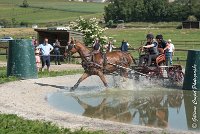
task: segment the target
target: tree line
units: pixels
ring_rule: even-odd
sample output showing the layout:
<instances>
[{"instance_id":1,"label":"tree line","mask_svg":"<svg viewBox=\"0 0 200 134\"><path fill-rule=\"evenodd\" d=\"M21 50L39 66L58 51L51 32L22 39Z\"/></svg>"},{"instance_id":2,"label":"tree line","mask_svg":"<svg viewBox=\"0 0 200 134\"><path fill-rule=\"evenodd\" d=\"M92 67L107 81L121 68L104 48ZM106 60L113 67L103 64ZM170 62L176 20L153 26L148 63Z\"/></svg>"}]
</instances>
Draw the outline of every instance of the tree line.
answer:
<instances>
[{"instance_id":1,"label":"tree line","mask_svg":"<svg viewBox=\"0 0 200 134\"><path fill-rule=\"evenodd\" d=\"M176 0L173 2L169 2L169 0L110 0L110 3L105 8L105 12L104 16L106 23L107 21L111 20L115 21L122 20L126 22L137 21L152 22L173 21L185 21L190 16L198 20L200 19L200 1L198 0Z\"/></svg>"}]
</instances>

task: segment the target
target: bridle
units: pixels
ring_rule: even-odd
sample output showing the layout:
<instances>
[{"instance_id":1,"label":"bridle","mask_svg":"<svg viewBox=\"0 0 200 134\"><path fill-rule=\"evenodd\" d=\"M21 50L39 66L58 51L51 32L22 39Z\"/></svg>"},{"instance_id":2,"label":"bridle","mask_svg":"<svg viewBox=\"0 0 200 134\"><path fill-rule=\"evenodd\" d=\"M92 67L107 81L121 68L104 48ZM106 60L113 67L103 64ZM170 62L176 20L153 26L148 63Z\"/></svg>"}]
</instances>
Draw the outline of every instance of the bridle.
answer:
<instances>
[{"instance_id":1,"label":"bridle","mask_svg":"<svg viewBox=\"0 0 200 134\"><path fill-rule=\"evenodd\" d=\"M69 44L67 47L66 51L69 52L70 52L74 47L77 51L76 46L75 44Z\"/></svg>"}]
</instances>

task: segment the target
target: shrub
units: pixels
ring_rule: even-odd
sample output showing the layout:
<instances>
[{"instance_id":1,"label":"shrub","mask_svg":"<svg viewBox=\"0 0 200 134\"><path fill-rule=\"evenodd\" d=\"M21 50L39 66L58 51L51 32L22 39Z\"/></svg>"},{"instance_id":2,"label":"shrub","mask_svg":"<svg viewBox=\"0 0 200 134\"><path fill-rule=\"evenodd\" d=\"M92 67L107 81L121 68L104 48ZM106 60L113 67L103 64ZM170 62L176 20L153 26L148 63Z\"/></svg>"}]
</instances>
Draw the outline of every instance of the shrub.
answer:
<instances>
[{"instance_id":1,"label":"shrub","mask_svg":"<svg viewBox=\"0 0 200 134\"><path fill-rule=\"evenodd\" d=\"M103 33L106 29L107 28L103 28L98 25L98 19L94 18L89 19L87 20L82 17L80 17L75 21L70 23L70 28L74 29L74 30L82 33L84 37L84 43L87 45L91 45L93 42L95 38L99 38L101 44L105 44L106 40L107 42L107 37L102 35Z\"/></svg>"},{"instance_id":2,"label":"shrub","mask_svg":"<svg viewBox=\"0 0 200 134\"><path fill-rule=\"evenodd\" d=\"M29 7L28 1L26 0L24 0L22 4L21 6L20 4L20 7L24 7L25 8Z\"/></svg>"},{"instance_id":3,"label":"shrub","mask_svg":"<svg viewBox=\"0 0 200 134\"><path fill-rule=\"evenodd\" d=\"M113 20L109 20L107 23L107 27L112 28L114 23Z\"/></svg>"},{"instance_id":4,"label":"shrub","mask_svg":"<svg viewBox=\"0 0 200 134\"><path fill-rule=\"evenodd\" d=\"M190 15L189 17L188 15L187 21L197 21L197 19L194 15Z\"/></svg>"}]
</instances>

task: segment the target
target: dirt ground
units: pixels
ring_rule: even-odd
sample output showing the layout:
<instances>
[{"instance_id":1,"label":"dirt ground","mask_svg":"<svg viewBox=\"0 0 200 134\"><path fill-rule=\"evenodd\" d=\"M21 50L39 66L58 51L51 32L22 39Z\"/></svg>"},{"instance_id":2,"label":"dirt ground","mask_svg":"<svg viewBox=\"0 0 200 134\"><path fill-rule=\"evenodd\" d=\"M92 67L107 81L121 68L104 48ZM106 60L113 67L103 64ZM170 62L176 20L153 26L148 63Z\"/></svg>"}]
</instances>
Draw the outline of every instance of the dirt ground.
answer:
<instances>
[{"instance_id":1,"label":"dirt ground","mask_svg":"<svg viewBox=\"0 0 200 134\"><path fill-rule=\"evenodd\" d=\"M0 113L16 114L27 119L46 121L50 121L60 126L73 129L79 129L82 127L88 130L105 130L109 133L117 134L118 133L124 132L128 134L161 134L165 133L176 134L195 134L195 132L186 131L179 131L166 129L156 128L141 126L134 125L101 120L93 118L85 117L61 111L49 105L47 101L48 95L54 92L65 90L58 87L71 87L78 79L81 75L70 75L68 76L61 76L49 78L30 79L17 81L4 84L0 84ZM59 70L81 68L81 65L63 64L61 65L51 65L51 70ZM91 84L94 80L98 81L100 79L95 76L92 76L82 83L82 86L87 86ZM1 63L0 65L6 65L6 63Z\"/></svg>"}]
</instances>

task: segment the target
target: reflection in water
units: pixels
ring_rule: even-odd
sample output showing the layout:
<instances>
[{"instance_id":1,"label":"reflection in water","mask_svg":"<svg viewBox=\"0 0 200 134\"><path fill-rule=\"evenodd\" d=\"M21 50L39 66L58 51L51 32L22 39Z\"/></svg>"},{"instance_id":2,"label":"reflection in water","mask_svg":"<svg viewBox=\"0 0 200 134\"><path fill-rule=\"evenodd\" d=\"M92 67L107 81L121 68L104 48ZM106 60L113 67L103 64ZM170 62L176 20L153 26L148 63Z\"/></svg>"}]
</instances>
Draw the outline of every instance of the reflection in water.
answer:
<instances>
[{"instance_id":1,"label":"reflection in water","mask_svg":"<svg viewBox=\"0 0 200 134\"><path fill-rule=\"evenodd\" d=\"M70 99L64 103L67 103L62 105L68 112L77 113L79 110L78 114L89 117L126 123L133 124L149 126L153 127L168 128L178 129L185 130L199 130L200 126L199 122L195 122L197 125L197 129L191 129L192 123L194 123L193 119L195 116L198 121L200 112L199 110L200 106L196 106L198 110L196 110L196 117L194 114L194 105L192 101L194 99L194 95L191 91L187 91L166 89L157 89L159 90L145 91L124 91L118 90L116 91L110 90L106 92L82 94L75 93L71 94L66 94L62 97ZM58 104L55 105L55 100L59 102L60 96L56 99L52 100L55 96L51 95L48 100L52 105L57 106ZM197 103L200 104L198 97L196 97ZM197 96L200 96L199 93L198 91ZM73 108L76 107L73 112Z\"/></svg>"},{"instance_id":2,"label":"reflection in water","mask_svg":"<svg viewBox=\"0 0 200 134\"><path fill-rule=\"evenodd\" d=\"M103 99L101 103L96 106L93 106L88 104L81 100L76 96L73 96L84 109L84 113L81 115L89 117L102 119L106 120L110 120L114 121L123 122L127 123L131 121L132 117L132 115L129 110L129 104L128 102L120 103L113 105L112 106L112 102L108 102L106 98Z\"/></svg>"},{"instance_id":3,"label":"reflection in water","mask_svg":"<svg viewBox=\"0 0 200 134\"><path fill-rule=\"evenodd\" d=\"M181 91L176 94L170 94L166 96L162 95L153 94L149 96L144 97L144 96L139 97L130 101L125 101L121 102L119 99L116 103L116 99L111 100L107 100L106 98L103 99L101 103L95 106L88 104L80 99L76 96L73 96L77 101L84 109L84 113L81 115L94 118L98 118L102 119L115 121L127 123L130 123L137 114L138 114L139 118L139 124L143 124L147 126L161 127L165 127L164 128L168 126L168 107L176 108L179 109L182 103L183 96ZM133 111L135 112L130 112Z\"/></svg>"}]
</instances>

